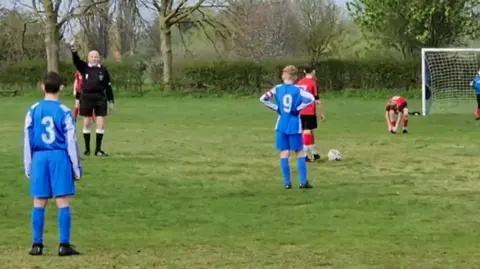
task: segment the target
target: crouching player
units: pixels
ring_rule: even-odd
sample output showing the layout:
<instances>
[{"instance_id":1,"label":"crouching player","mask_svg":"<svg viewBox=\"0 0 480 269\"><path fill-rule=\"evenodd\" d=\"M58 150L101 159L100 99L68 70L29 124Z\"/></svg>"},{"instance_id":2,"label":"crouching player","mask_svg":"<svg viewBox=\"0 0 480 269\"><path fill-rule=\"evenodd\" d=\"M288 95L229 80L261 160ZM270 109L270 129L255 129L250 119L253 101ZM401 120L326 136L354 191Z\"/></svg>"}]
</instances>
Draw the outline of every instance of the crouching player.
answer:
<instances>
[{"instance_id":1,"label":"crouching player","mask_svg":"<svg viewBox=\"0 0 480 269\"><path fill-rule=\"evenodd\" d=\"M480 119L480 71L479 71L476 77L474 77L470 84L472 88L474 88L476 92L477 107L475 115L477 121L478 120Z\"/></svg>"},{"instance_id":2,"label":"crouching player","mask_svg":"<svg viewBox=\"0 0 480 269\"><path fill-rule=\"evenodd\" d=\"M386 108L385 117L389 133L395 134L400 123L401 120L402 124L402 129L404 134L408 133L407 129L408 123L408 113L407 102L405 98L400 96L394 96L387 101Z\"/></svg>"},{"instance_id":3,"label":"crouching player","mask_svg":"<svg viewBox=\"0 0 480 269\"><path fill-rule=\"evenodd\" d=\"M276 148L280 153L280 166L284 181L284 188L291 189L291 184L289 162L290 151L295 151L297 159L297 167L299 179L299 188L303 189L312 188L307 179L306 157L303 148L301 121L298 112L315 101L314 96L294 84L297 74L297 68L294 66L287 66L282 71L282 79L284 83L276 86L272 89L261 96L260 100L264 105L278 113L278 117L275 128L276 132L275 141ZM272 97L276 103L271 102Z\"/></svg>"},{"instance_id":4,"label":"crouching player","mask_svg":"<svg viewBox=\"0 0 480 269\"><path fill-rule=\"evenodd\" d=\"M73 116L69 108L59 102L59 94L63 87L60 75L50 71L44 78L41 87L45 94L45 98L30 107L25 118L24 137L24 164L25 174L29 180L30 193L33 198L33 206L31 214L32 236L33 245L29 254L34 256L43 254L43 237L45 210L49 198L55 198L57 209L57 221L59 232L59 241L58 256L78 255L80 253L70 245L71 216L69 202L69 197L75 194L74 180L78 180L81 175L81 170Z\"/></svg>"},{"instance_id":5,"label":"crouching player","mask_svg":"<svg viewBox=\"0 0 480 269\"><path fill-rule=\"evenodd\" d=\"M296 84L301 87L308 92L312 94L315 98L315 103L310 105L306 107L300 111L302 127L303 130L302 133L304 148L305 152L307 156L306 158L307 162L314 161L320 159L320 156L315 146L315 140L313 131L318 128L317 117L317 109L320 111L319 116L322 122L325 118L322 107L321 101L319 100L318 91L317 85L315 79L315 69L309 67L304 70L305 76L303 79L299 80ZM309 153L313 154L313 159L308 158Z\"/></svg>"}]
</instances>

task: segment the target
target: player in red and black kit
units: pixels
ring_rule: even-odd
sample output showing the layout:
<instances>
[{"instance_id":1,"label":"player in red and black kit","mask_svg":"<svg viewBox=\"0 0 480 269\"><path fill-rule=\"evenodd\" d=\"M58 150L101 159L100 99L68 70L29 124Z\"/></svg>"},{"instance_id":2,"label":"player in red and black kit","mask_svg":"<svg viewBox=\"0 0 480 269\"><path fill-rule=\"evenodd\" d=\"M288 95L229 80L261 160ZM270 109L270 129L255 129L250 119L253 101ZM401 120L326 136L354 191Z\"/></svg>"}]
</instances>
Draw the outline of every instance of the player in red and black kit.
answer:
<instances>
[{"instance_id":1,"label":"player in red and black kit","mask_svg":"<svg viewBox=\"0 0 480 269\"><path fill-rule=\"evenodd\" d=\"M395 134L400 121L402 121L402 129L404 134L408 133L407 129L408 123L408 113L407 102L405 98L400 96L394 96L388 100L386 104L385 111L385 117L389 133Z\"/></svg>"},{"instance_id":2,"label":"player in red and black kit","mask_svg":"<svg viewBox=\"0 0 480 269\"><path fill-rule=\"evenodd\" d=\"M315 70L309 66L308 68L304 69L305 77L297 82L296 84L301 87L308 92L312 94L315 98L315 103L308 106L300 111L302 128L302 135L303 139L304 149L307 155L307 161L317 160L321 158L315 146L315 142L313 130L314 130L318 127L317 118L317 109L321 110L320 111L319 115L322 121L326 118L322 110L322 104L319 98L317 85L315 79ZM309 158L308 155L313 155L313 159Z\"/></svg>"},{"instance_id":3,"label":"player in red and black kit","mask_svg":"<svg viewBox=\"0 0 480 269\"><path fill-rule=\"evenodd\" d=\"M73 91L73 95L75 99L74 108L74 120L76 121L78 117L79 111L79 102L82 85L83 79L81 74L79 71L75 71L74 76Z\"/></svg>"},{"instance_id":4,"label":"player in red and black kit","mask_svg":"<svg viewBox=\"0 0 480 269\"><path fill-rule=\"evenodd\" d=\"M75 99L74 108L74 120L77 121L78 116L79 112L80 102L81 91L83 84L83 78L80 72L79 71L75 71L74 76L73 91L73 95ZM93 122L95 118L95 117L94 113L93 113L91 118Z\"/></svg>"}]
</instances>

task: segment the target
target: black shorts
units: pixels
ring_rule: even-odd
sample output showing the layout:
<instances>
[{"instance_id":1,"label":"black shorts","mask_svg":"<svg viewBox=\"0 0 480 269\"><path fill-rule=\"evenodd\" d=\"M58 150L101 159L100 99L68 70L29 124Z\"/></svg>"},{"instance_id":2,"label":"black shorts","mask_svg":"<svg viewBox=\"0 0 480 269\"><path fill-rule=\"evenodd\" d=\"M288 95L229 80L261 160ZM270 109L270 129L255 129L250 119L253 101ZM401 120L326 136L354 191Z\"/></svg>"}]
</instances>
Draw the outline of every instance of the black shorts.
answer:
<instances>
[{"instance_id":1,"label":"black shorts","mask_svg":"<svg viewBox=\"0 0 480 269\"><path fill-rule=\"evenodd\" d=\"M477 104L477 108L479 108L480 110L480 94L477 94L476 96Z\"/></svg>"},{"instance_id":2,"label":"black shorts","mask_svg":"<svg viewBox=\"0 0 480 269\"><path fill-rule=\"evenodd\" d=\"M76 100L80 100L81 94L81 92L76 92L75 94L75 98Z\"/></svg>"},{"instance_id":3,"label":"black shorts","mask_svg":"<svg viewBox=\"0 0 480 269\"><path fill-rule=\"evenodd\" d=\"M301 119L302 129L305 130L312 130L317 129L318 125L317 120L317 116L315 115L300 115Z\"/></svg>"},{"instance_id":4,"label":"black shorts","mask_svg":"<svg viewBox=\"0 0 480 269\"><path fill-rule=\"evenodd\" d=\"M85 117L91 117L94 113L96 117L97 116L103 117L107 116L108 112L108 104L106 99L98 98L87 98L83 95L82 95L79 100L80 100L80 105L79 112L80 116Z\"/></svg>"}]
</instances>

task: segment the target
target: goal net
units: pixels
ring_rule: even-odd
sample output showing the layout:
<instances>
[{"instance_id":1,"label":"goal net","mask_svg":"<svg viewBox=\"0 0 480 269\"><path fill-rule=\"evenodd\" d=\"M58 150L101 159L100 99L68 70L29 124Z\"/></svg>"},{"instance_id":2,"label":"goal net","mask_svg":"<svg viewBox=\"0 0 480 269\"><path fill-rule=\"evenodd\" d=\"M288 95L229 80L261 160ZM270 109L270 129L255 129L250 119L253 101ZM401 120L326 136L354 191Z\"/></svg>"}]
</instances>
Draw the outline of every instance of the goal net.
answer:
<instances>
[{"instance_id":1,"label":"goal net","mask_svg":"<svg viewBox=\"0 0 480 269\"><path fill-rule=\"evenodd\" d=\"M473 113L476 108L476 101L475 92L469 84L477 74L479 70L480 49L474 48L430 48L422 50L422 114L427 115L431 113Z\"/></svg>"}]
</instances>

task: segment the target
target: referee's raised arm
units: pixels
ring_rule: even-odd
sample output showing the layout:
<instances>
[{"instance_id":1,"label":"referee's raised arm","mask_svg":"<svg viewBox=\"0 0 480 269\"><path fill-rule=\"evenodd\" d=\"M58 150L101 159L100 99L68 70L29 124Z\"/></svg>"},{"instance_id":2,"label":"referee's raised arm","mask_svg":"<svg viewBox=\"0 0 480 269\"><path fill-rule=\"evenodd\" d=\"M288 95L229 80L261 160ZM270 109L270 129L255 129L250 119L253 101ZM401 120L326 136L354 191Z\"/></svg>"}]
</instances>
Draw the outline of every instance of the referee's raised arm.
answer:
<instances>
[{"instance_id":1,"label":"referee's raised arm","mask_svg":"<svg viewBox=\"0 0 480 269\"><path fill-rule=\"evenodd\" d=\"M77 49L75 44L73 40L72 42L69 43L70 51L71 49L72 55L73 63L76 68L81 74L85 74L86 70L86 68L88 65L87 63L80 58L77 52Z\"/></svg>"}]
</instances>

